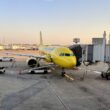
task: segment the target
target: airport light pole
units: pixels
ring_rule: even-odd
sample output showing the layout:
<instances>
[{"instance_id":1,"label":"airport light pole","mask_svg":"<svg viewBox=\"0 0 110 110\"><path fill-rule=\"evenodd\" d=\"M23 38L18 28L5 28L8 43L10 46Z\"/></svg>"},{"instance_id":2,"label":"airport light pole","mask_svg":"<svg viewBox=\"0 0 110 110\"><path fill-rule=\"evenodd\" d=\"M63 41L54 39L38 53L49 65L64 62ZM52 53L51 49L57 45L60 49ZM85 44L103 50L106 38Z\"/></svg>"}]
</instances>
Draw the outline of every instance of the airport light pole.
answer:
<instances>
[{"instance_id":1,"label":"airport light pole","mask_svg":"<svg viewBox=\"0 0 110 110\"><path fill-rule=\"evenodd\" d=\"M104 62L106 62L106 31L105 30L103 36L103 40L104 52Z\"/></svg>"},{"instance_id":2,"label":"airport light pole","mask_svg":"<svg viewBox=\"0 0 110 110\"><path fill-rule=\"evenodd\" d=\"M110 33L109 36L109 46L108 44L109 48L109 63L110 61Z\"/></svg>"}]
</instances>

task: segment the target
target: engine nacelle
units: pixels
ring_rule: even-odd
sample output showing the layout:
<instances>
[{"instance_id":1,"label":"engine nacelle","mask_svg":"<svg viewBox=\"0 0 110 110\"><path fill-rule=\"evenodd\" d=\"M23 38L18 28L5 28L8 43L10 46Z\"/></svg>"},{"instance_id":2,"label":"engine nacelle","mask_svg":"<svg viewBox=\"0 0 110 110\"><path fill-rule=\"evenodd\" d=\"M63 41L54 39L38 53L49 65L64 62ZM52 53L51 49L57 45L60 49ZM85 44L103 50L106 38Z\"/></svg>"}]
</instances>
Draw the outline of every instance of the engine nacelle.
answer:
<instances>
[{"instance_id":1,"label":"engine nacelle","mask_svg":"<svg viewBox=\"0 0 110 110\"><path fill-rule=\"evenodd\" d=\"M30 67L35 67L38 63L37 59L35 58L31 58L27 59L27 65Z\"/></svg>"}]
</instances>

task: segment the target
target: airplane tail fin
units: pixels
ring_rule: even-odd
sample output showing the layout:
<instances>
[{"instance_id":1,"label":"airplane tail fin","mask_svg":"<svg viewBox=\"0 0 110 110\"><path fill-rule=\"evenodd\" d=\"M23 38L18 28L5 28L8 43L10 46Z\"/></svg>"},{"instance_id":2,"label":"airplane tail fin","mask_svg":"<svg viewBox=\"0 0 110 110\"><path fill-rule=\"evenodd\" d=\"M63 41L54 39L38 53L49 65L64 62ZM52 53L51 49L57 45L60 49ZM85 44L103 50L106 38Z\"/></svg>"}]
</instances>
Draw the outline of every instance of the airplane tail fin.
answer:
<instances>
[{"instance_id":1,"label":"airplane tail fin","mask_svg":"<svg viewBox=\"0 0 110 110\"><path fill-rule=\"evenodd\" d=\"M40 45L43 45L42 33L40 30Z\"/></svg>"}]
</instances>

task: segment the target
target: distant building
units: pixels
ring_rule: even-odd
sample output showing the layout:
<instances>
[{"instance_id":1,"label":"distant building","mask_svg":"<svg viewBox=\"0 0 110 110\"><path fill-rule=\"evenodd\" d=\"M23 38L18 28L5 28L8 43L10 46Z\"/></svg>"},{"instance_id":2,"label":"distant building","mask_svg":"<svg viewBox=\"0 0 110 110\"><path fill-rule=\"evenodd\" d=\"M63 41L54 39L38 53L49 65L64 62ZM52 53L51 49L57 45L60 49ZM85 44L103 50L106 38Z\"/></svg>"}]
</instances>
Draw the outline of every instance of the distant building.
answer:
<instances>
[{"instance_id":1,"label":"distant building","mask_svg":"<svg viewBox=\"0 0 110 110\"><path fill-rule=\"evenodd\" d=\"M17 50L20 49L20 45L18 44L12 44L12 48L13 50Z\"/></svg>"},{"instance_id":2,"label":"distant building","mask_svg":"<svg viewBox=\"0 0 110 110\"><path fill-rule=\"evenodd\" d=\"M4 49L4 45L0 44L0 50L3 50Z\"/></svg>"},{"instance_id":3,"label":"distant building","mask_svg":"<svg viewBox=\"0 0 110 110\"><path fill-rule=\"evenodd\" d=\"M38 50L38 45L34 44L8 44L6 45L0 44L0 50Z\"/></svg>"},{"instance_id":4,"label":"distant building","mask_svg":"<svg viewBox=\"0 0 110 110\"><path fill-rule=\"evenodd\" d=\"M35 44L11 44L12 51L13 50L37 50L38 48L39 47Z\"/></svg>"},{"instance_id":5,"label":"distant building","mask_svg":"<svg viewBox=\"0 0 110 110\"><path fill-rule=\"evenodd\" d=\"M4 49L7 50L11 50L12 49L12 45L8 44L9 45L4 45Z\"/></svg>"}]
</instances>

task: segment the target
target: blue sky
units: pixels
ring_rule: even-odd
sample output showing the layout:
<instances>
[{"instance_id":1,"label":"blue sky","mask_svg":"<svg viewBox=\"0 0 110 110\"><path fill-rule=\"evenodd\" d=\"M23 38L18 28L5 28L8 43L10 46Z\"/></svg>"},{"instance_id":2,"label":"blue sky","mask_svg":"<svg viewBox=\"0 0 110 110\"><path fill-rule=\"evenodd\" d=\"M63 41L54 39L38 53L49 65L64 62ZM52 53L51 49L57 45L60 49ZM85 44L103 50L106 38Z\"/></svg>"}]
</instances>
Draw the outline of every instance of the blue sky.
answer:
<instances>
[{"instance_id":1,"label":"blue sky","mask_svg":"<svg viewBox=\"0 0 110 110\"><path fill-rule=\"evenodd\" d=\"M110 25L110 0L0 0L0 39L1 37L0 42L2 42L4 38L5 39L5 43L39 43L39 31L42 30L44 42L47 44L68 44L72 43L72 39L75 37L80 37L81 39L81 43L89 43L91 42L91 38L95 36L100 37L102 36L104 30L105 30L109 33L106 34L109 34L110 30L109 31Z\"/></svg>"}]
</instances>

